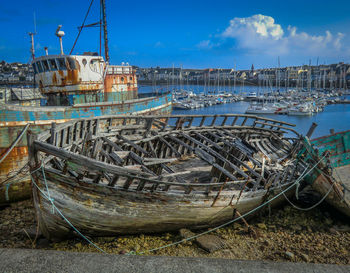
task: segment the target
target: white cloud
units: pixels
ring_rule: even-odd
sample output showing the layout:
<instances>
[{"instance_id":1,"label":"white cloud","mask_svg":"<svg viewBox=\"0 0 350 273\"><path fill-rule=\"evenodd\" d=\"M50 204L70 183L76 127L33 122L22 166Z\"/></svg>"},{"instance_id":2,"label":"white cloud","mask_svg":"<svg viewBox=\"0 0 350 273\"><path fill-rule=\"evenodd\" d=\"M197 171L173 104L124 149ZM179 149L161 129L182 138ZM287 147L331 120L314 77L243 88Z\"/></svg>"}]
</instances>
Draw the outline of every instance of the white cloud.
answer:
<instances>
[{"instance_id":1,"label":"white cloud","mask_svg":"<svg viewBox=\"0 0 350 273\"><path fill-rule=\"evenodd\" d=\"M233 43L235 48L241 49L253 54L280 55L287 55L316 56L328 56L330 57L339 55L340 53L349 52L342 42L344 37L344 33L338 33L334 35L327 30L324 35L312 35L305 32L299 32L295 26L289 26L285 31L281 25L276 23L274 17L258 14L250 17L242 18L235 18L229 21L229 25L226 29L214 38L200 42L197 46L199 48L209 48L223 46L227 46L232 47ZM220 42L214 42L212 41L219 38Z\"/></svg>"},{"instance_id":2,"label":"white cloud","mask_svg":"<svg viewBox=\"0 0 350 273\"><path fill-rule=\"evenodd\" d=\"M230 21L230 26L223 32L222 36L225 37L233 37L233 38L244 35L247 31L251 34L255 34L263 38L271 38L275 40L281 39L284 33L282 28L279 24L275 24L275 20L272 17L259 14L258 15L254 15L250 17L244 18L235 18Z\"/></svg>"}]
</instances>

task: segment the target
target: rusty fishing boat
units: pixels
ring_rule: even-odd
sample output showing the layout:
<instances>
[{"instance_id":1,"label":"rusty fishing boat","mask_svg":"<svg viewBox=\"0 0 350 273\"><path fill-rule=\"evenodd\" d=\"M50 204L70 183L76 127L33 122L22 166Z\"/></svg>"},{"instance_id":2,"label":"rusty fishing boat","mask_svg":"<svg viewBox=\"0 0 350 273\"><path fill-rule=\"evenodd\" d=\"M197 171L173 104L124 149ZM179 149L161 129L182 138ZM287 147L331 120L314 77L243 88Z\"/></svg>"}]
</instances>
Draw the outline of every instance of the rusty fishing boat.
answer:
<instances>
[{"instance_id":1,"label":"rusty fishing boat","mask_svg":"<svg viewBox=\"0 0 350 273\"><path fill-rule=\"evenodd\" d=\"M288 196L295 191L294 182L305 169L303 162L296 163L295 157L299 149L300 137L290 124L283 122L255 116L227 114L211 116L119 116L77 120L55 126L39 135L28 133L29 163L32 175L33 199L40 229L48 239L58 239L76 235L76 229L87 236L103 236L120 234L150 233L177 230L181 228L201 229L216 226L254 209L284 190ZM278 196L269 204L274 207L284 201L284 196Z\"/></svg>"},{"instance_id":2,"label":"rusty fishing boat","mask_svg":"<svg viewBox=\"0 0 350 273\"><path fill-rule=\"evenodd\" d=\"M69 54L64 54L62 44L63 32L60 25L55 34L59 37L61 51L59 55L51 55L46 51L44 56L36 57L34 53L34 34L31 32L32 42L32 65L34 72L35 83L39 96L32 94L26 94L24 99L11 100L14 96L12 91L2 95L6 103L0 103L0 205L30 197L29 175L26 168L28 159L28 154L26 138L22 137L27 129L29 124L32 131L40 132L49 128L53 122L57 124L79 118L87 118L101 116L130 114L139 115L171 114L171 93L148 93L138 94L137 78L134 68L126 62L119 65L111 65L109 61L105 1L101 1L102 7L102 17L98 24L104 34L104 48L105 58L103 58L100 50L100 54L88 52L81 55L72 54L74 46ZM84 23L79 32L83 29Z\"/></svg>"},{"instance_id":3,"label":"rusty fishing boat","mask_svg":"<svg viewBox=\"0 0 350 273\"><path fill-rule=\"evenodd\" d=\"M303 141L303 147L299 152L297 158L307 164L316 166L309 175L305 176L305 181L313 187L321 196L325 198L325 201L348 217L350 217L350 130L336 133L332 129L330 135L329 135L310 140L305 137Z\"/></svg>"}]
</instances>

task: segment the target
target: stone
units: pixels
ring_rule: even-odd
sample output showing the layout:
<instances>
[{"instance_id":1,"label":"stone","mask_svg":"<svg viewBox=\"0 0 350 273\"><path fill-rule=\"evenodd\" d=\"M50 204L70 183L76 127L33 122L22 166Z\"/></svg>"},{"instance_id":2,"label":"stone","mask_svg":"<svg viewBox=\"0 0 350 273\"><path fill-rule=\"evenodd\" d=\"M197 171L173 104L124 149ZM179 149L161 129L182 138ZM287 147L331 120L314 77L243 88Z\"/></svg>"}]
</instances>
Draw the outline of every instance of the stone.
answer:
<instances>
[{"instance_id":1,"label":"stone","mask_svg":"<svg viewBox=\"0 0 350 273\"><path fill-rule=\"evenodd\" d=\"M339 232L350 232L350 226L344 225L342 225L338 226L336 225L332 227L334 229Z\"/></svg>"},{"instance_id":2,"label":"stone","mask_svg":"<svg viewBox=\"0 0 350 273\"><path fill-rule=\"evenodd\" d=\"M295 257L295 256L292 252L286 251L285 254L288 259L292 261L294 261Z\"/></svg>"},{"instance_id":3,"label":"stone","mask_svg":"<svg viewBox=\"0 0 350 273\"><path fill-rule=\"evenodd\" d=\"M211 253L217 250L227 247L226 242L219 237L215 235L207 235L209 234L201 236L197 238L196 239L196 243L203 249Z\"/></svg>"},{"instance_id":4,"label":"stone","mask_svg":"<svg viewBox=\"0 0 350 273\"><path fill-rule=\"evenodd\" d=\"M210 253L220 249L226 248L227 246L225 241L216 235L207 234L196 238L195 241L199 247L205 250ZM191 237L195 235L196 234L187 229L181 229L179 232L181 237L185 239ZM193 244L189 242L188 242L188 244Z\"/></svg>"},{"instance_id":5,"label":"stone","mask_svg":"<svg viewBox=\"0 0 350 273\"><path fill-rule=\"evenodd\" d=\"M27 236L29 236L30 239L34 240L40 238L42 238L43 234L41 232L39 228L38 230L36 226L31 226L31 227L23 229L23 233Z\"/></svg>"},{"instance_id":6,"label":"stone","mask_svg":"<svg viewBox=\"0 0 350 273\"><path fill-rule=\"evenodd\" d=\"M292 225L292 229L296 231L301 231L302 230L302 226L298 225L300 224L294 224L296 225Z\"/></svg>"},{"instance_id":7,"label":"stone","mask_svg":"<svg viewBox=\"0 0 350 273\"><path fill-rule=\"evenodd\" d=\"M187 238L195 235L196 234L192 232L188 229L180 229L179 232L180 236L184 239L185 239Z\"/></svg>"},{"instance_id":8,"label":"stone","mask_svg":"<svg viewBox=\"0 0 350 273\"><path fill-rule=\"evenodd\" d=\"M270 244L268 240L265 240L261 243L265 246L269 246L269 244Z\"/></svg>"},{"instance_id":9,"label":"stone","mask_svg":"<svg viewBox=\"0 0 350 273\"><path fill-rule=\"evenodd\" d=\"M331 227L330 229L329 227L329 232L332 234L338 234L339 233L335 228Z\"/></svg>"},{"instance_id":10,"label":"stone","mask_svg":"<svg viewBox=\"0 0 350 273\"><path fill-rule=\"evenodd\" d=\"M328 218L325 219L325 224L329 226L333 224L333 223L332 219Z\"/></svg>"},{"instance_id":11,"label":"stone","mask_svg":"<svg viewBox=\"0 0 350 273\"><path fill-rule=\"evenodd\" d=\"M44 238L40 238L42 239L37 240L36 245L38 248L46 248L50 246L50 241Z\"/></svg>"},{"instance_id":12,"label":"stone","mask_svg":"<svg viewBox=\"0 0 350 273\"><path fill-rule=\"evenodd\" d=\"M234 223L233 226L234 229L241 229L242 228L241 224L237 223Z\"/></svg>"},{"instance_id":13,"label":"stone","mask_svg":"<svg viewBox=\"0 0 350 273\"><path fill-rule=\"evenodd\" d=\"M75 246L76 248L81 249L82 248L82 244L79 242L80 243L76 243Z\"/></svg>"},{"instance_id":14,"label":"stone","mask_svg":"<svg viewBox=\"0 0 350 273\"><path fill-rule=\"evenodd\" d=\"M266 224L262 223L258 223L257 226L257 227L261 229L266 230L267 228Z\"/></svg>"},{"instance_id":15,"label":"stone","mask_svg":"<svg viewBox=\"0 0 350 273\"><path fill-rule=\"evenodd\" d=\"M303 253L302 255L301 253L301 256L302 260L306 262L310 262L310 259L308 255Z\"/></svg>"},{"instance_id":16,"label":"stone","mask_svg":"<svg viewBox=\"0 0 350 273\"><path fill-rule=\"evenodd\" d=\"M135 245L134 250L136 252L138 252L140 250L140 246L139 245Z\"/></svg>"}]
</instances>

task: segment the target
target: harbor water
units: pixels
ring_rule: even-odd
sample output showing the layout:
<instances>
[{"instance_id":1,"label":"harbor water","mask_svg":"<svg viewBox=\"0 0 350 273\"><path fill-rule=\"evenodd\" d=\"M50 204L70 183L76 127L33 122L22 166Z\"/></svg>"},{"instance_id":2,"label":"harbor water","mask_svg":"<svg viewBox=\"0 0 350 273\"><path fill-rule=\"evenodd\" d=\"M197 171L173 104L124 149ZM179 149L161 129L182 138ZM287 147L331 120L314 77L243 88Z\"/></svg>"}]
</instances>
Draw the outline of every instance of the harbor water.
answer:
<instances>
[{"instance_id":1,"label":"harbor water","mask_svg":"<svg viewBox=\"0 0 350 273\"><path fill-rule=\"evenodd\" d=\"M349 130L350 122L350 104L331 104L324 107L324 111L308 116L294 116L270 114L260 115L263 117L274 119L294 124L296 125L296 130L301 134L305 135L313 122L317 123L318 125L312 137L314 138L330 134L329 130L333 129L337 132ZM249 102L243 101L214 105L202 108L185 110L173 110L172 114L201 115L224 114L244 114L249 105ZM253 92L262 94L268 92L273 92L274 90L270 88L261 88L249 86L244 87L240 86L235 88L234 91L232 87L220 88L221 91L231 92L234 94L240 94L244 95ZM172 90L172 87L162 86L139 86L139 92L141 93L159 90L163 91L168 89ZM183 88L185 90L191 91L196 94L208 92L208 87L199 85L190 85ZM346 101L350 99L350 96L345 96ZM212 92L217 90L211 90Z\"/></svg>"}]
</instances>

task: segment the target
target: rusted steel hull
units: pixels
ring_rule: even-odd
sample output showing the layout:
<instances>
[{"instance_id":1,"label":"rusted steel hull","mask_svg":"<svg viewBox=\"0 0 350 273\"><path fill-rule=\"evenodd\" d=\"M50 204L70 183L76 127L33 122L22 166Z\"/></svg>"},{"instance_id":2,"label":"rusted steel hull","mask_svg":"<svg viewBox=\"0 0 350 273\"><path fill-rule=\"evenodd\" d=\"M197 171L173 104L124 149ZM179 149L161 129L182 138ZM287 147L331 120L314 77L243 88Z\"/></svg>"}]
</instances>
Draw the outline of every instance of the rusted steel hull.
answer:
<instances>
[{"instance_id":1,"label":"rusted steel hull","mask_svg":"<svg viewBox=\"0 0 350 273\"><path fill-rule=\"evenodd\" d=\"M69 181L57 174L46 172L46 179L50 197L56 201L55 205L70 222L83 234L91 236L105 236L123 234L152 233L177 230L184 228L199 229L213 227L231 220L235 217L236 210L243 214L257 207L266 200L266 190L254 193L243 193L237 202L240 191L223 193L213 207L212 204L217 192L209 195L202 194L183 196L175 195L165 196L158 193L141 193L103 187L94 184L78 183L73 180ZM62 239L74 235L71 227L52 206L45 195L34 186L35 209L39 218L40 229L48 239ZM38 175L37 184L45 192L46 185L41 175ZM277 206L286 199L282 196L271 203L271 207ZM289 196L294 193L295 187L285 194ZM278 195L280 189L273 193ZM232 195L238 196L232 200Z\"/></svg>"},{"instance_id":2,"label":"rusted steel hull","mask_svg":"<svg viewBox=\"0 0 350 273\"><path fill-rule=\"evenodd\" d=\"M44 109L49 107L40 107L37 111L26 108L27 112L21 112L20 107L16 107L12 110L5 106L0 111L0 156L4 154L8 148L22 130L27 123L31 123L30 130L35 133L39 133L49 128L53 121L58 124L85 116L90 117L122 114L165 115L171 113L171 98L167 96L144 100L133 103L130 100L129 103L112 105L104 107L84 107L61 110L59 109L55 112L51 112ZM0 165L0 205L4 205L14 201L22 200L30 197L31 192L29 184L30 180L28 175L24 177L23 173L10 181L8 180L28 162L27 141L24 136L13 150ZM20 178L21 182L17 182Z\"/></svg>"},{"instance_id":3,"label":"rusted steel hull","mask_svg":"<svg viewBox=\"0 0 350 273\"><path fill-rule=\"evenodd\" d=\"M37 141L32 133L28 135L29 144L29 164L33 173L33 192L35 208L38 215L41 229L45 236L51 239L74 236L72 225L86 235L94 236L171 231L183 228L200 229L218 225L235 218L236 212L244 214L256 208L288 188L287 196L295 190L294 182L303 169L293 159L299 144L298 138L284 139L281 128L288 129L281 124L259 117L243 115L221 115L215 116L153 116L103 118L83 120L63 124L39 135ZM284 196L280 195L269 204L275 206L284 200Z\"/></svg>"},{"instance_id":4,"label":"rusted steel hull","mask_svg":"<svg viewBox=\"0 0 350 273\"><path fill-rule=\"evenodd\" d=\"M0 206L8 202L13 201L19 201L25 199L29 197L31 191L30 182L30 178L28 175L28 168L24 168L26 165L28 161L28 150L27 145L23 147L15 147L4 161L2 162L0 170L0 181L3 181L0 188ZM5 153L7 149L0 149L0 155ZM13 181L12 176L16 177L16 183L10 184ZM17 171L24 167L23 171L20 173L16 175ZM21 180L21 182L17 182L17 181Z\"/></svg>"}]
</instances>

